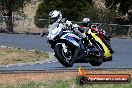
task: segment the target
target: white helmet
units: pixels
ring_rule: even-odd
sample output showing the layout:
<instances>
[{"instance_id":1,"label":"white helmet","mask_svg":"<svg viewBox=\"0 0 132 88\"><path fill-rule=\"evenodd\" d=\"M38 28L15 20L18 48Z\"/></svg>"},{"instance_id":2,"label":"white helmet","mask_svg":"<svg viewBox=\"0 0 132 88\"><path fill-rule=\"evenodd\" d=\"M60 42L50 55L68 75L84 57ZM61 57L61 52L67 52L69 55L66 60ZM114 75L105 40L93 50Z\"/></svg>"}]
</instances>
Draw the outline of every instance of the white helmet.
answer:
<instances>
[{"instance_id":1,"label":"white helmet","mask_svg":"<svg viewBox=\"0 0 132 88\"><path fill-rule=\"evenodd\" d=\"M50 24L52 24L57 21L58 22L62 19L62 15L60 11L54 10L50 12L49 15L49 20Z\"/></svg>"}]
</instances>

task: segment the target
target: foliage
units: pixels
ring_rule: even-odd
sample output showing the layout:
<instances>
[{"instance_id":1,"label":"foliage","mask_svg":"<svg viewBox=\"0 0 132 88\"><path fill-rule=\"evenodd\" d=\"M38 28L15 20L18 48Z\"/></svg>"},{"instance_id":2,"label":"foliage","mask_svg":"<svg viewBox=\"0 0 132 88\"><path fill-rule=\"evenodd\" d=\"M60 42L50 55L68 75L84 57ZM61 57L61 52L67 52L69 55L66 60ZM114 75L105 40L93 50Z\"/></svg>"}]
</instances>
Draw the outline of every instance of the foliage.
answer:
<instances>
[{"instance_id":1,"label":"foliage","mask_svg":"<svg viewBox=\"0 0 132 88\"><path fill-rule=\"evenodd\" d=\"M35 18L39 19L46 18L47 20L48 16L48 13L51 11L56 9L57 10L61 11L63 15L63 17L67 18L68 20L72 20L76 21L80 20L83 16L86 10L86 8L88 8L91 4L92 6L92 0L49 0L51 1L47 0L42 0L44 1L40 3L38 7L38 10L37 10ZM42 24L42 21L35 20L35 24L39 27L42 28L40 27L44 27L45 23L44 20Z\"/></svg>"},{"instance_id":2,"label":"foliage","mask_svg":"<svg viewBox=\"0 0 132 88\"><path fill-rule=\"evenodd\" d=\"M19 13L23 11L22 10L26 4L30 2L30 0L0 0L0 12L1 14L0 15L7 15L9 11L15 12Z\"/></svg>"},{"instance_id":3,"label":"foliage","mask_svg":"<svg viewBox=\"0 0 132 88\"><path fill-rule=\"evenodd\" d=\"M107 8L102 7L90 6L92 7L88 8L86 14L85 12L85 17L90 17L92 21L92 22L103 23L107 23L105 24L110 23L116 23L116 19L115 21L116 17L122 16L121 15L121 13L117 12L119 13L115 12L112 8L111 10Z\"/></svg>"},{"instance_id":4,"label":"foliage","mask_svg":"<svg viewBox=\"0 0 132 88\"><path fill-rule=\"evenodd\" d=\"M132 0L105 0L105 3L107 7L114 8L116 9L117 8L125 14L126 13L128 13L129 7L132 6ZM118 6L117 7L117 5L118 5Z\"/></svg>"},{"instance_id":5,"label":"foliage","mask_svg":"<svg viewBox=\"0 0 132 88\"><path fill-rule=\"evenodd\" d=\"M8 18L6 20L7 30L10 32L14 31L13 30L13 24L12 20L13 14L18 13L19 14L23 14L23 11L22 10L26 4L30 2L30 0L0 0L0 15L8 16Z\"/></svg>"},{"instance_id":6,"label":"foliage","mask_svg":"<svg viewBox=\"0 0 132 88\"><path fill-rule=\"evenodd\" d=\"M106 6L110 8L110 9L114 9L116 12L117 10L122 12L123 15L124 13L124 18L121 17L120 16L120 20L119 18L117 22L119 23L126 24L132 24L132 20L131 22L132 16L132 0L105 0L105 2ZM128 18L126 19L125 20L126 17ZM128 16L125 15L127 14Z\"/></svg>"}]
</instances>

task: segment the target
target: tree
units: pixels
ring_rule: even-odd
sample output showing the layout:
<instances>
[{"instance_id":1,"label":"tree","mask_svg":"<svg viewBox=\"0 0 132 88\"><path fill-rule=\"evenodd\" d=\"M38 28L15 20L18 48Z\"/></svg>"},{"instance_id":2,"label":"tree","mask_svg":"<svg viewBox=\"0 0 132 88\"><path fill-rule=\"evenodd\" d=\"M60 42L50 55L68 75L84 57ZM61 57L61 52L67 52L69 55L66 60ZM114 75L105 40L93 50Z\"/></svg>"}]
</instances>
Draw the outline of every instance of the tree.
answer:
<instances>
[{"instance_id":1,"label":"tree","mask_svg":"<svg viewBox=\"0 0 132 88\"><path fill-rule=\"evenodd\" d=\"M101 7L92 6L91 7L87 9L85 14L84 17L89 17L93 23L97 23L95 22L100 23L108 24L112 23L116 23L116 20L115 20L117 16L122 15L120 13L116 13L115 11L111 9L111 10L107 8L102 7L100 6Z\"/></svg>"},{"instance_id":2,"label":"tree","mask_svg":"<svg viewBox=\"0 0 132 88\"><path fill-rule=\"evenodd\" d=\"M121 12L125 14L128 13L129 7L132 6L132 1L130 0L105 0L106 4L107 7L114 8L119 8L120 11L123 11ZM117 6L119 3L119 7Z\"/></svg>"},{"instance_id":3,"label":"tree","mask_svg":"<svg viewBox=\"0 0 132 88\"><path fill-rule=\"evenodd\" d=\"M13 24L12 20L13 16L13 13L19 13L20 14L24 12L22 10L26 4L30 2L30 0L0 0L0 15L8 16L7 19L6 23L7 27L7 29L9 32L13 32Z\"/></svg>"},{"instance_id":4,"label":"tree","mask_svg":"<svg viewBox=\"0 0 132 88\"><path fill-rule=\"evenodd\" d=\"M119 21L121 22L125 23L124 22L128 24L128 23L131 24L132 24L131 19L132 15L132 11L130 13L130 10L132 10L132 4L132 0L105 0L105 2L106 6L110 8L111 9L113 9L118 10L122 12L122 14L126 15L127 13L128 17L128 21L127 19L126 22L124 18L122 19L121 18L117 20L123 20L125 21Z\"/></svg>"},{"instance_id":5,"label":"tree","mask_svg":"<svg viewBox=\"0 0 132 88\"><path fill-rule=\"evenodd\" d=\"M67 18L69 20L78 21L83 17L86 10L86 8L88 8L91 4L92 6L92 0L42 0L44 1L40 3L38 7L38 9L35 16L36 19L47 19L48 17L48 13L51 11L56 9L57 10L61 11L63 15L63 17ZM35 24L39 27L41 27L39 28L46 27L44 26L46 22L45 22L41 20L35 20Z\"/></svg>"},{"instance_id":6,"label":"tree","mask_svg":"<svg viewBox=\"0 0 132 88\"><path fill-rule=\"evenodd\" d=\"M131 21L132 17L132 0L105 0L106 6L110 8L111 9L115 9L116 12L117 10L122 12L122 14L125 15L117 18L117 23L122 24L132 24L132 19ZM122 27L120 27L116 30L120 35L121 33L119 31L123 32L122 33L122 34L127 35L130 37L132 34L131 27L132 29L132 27L126 26Z\"/></svg>"}]
</instances>

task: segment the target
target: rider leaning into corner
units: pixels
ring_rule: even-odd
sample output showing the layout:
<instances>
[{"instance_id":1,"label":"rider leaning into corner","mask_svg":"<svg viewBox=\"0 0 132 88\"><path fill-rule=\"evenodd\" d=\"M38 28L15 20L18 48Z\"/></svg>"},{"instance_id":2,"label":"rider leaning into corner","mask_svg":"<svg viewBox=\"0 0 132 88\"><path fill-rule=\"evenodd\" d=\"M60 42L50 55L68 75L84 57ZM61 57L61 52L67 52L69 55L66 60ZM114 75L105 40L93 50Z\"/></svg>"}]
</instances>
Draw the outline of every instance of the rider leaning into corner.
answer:
<instances>
[{"instance_id":1,"label":"rider leaning into corner","mask_svg":"<svg viewBox=\"0 0 132 88\"><path fill-rule=\"evenodd\" d=\"M50 30L54 29L56 27L62 26L63 24L63 28L64 30L68 28L69 31L69 29L74 31L77 35L81 37L81 38L84 42L86 45L88 41L87 41L85 32L79 27L80 26L76 24L72 24L71 21L66 20L68 19L63 18L63 17L60 11L54 10L50 12L49 15L49 24L48 29L50 33ZM44 32L43 34L40 36L44 36Z\"/></svg>"},{"instance_id":2,"label":"rider leaning into corner","mask_svg":"<svg viewBox=\"0 0 132 88\"><path fill-rule=\"evenodd\" d=\"M82 26L79 27L86 32L85 33L87 32L88 29L91 29L92 32L97 33L97 35L102 41L103 38L108 41L110 41L110 37L111 33L106 33L104 30L100 29L99 28L97 25L92 24L90 18L83 18L82 23L81 21L82 25ZM108 42L107 44L110 49L110 52L113 53L114 53L114 52ZM101 33L101 34L100 35L100 33ZM106 43L105 42L105 44L106 44ZM86 31L85 31L85 30L86 30Z\"/></svg>"}]
</instances>

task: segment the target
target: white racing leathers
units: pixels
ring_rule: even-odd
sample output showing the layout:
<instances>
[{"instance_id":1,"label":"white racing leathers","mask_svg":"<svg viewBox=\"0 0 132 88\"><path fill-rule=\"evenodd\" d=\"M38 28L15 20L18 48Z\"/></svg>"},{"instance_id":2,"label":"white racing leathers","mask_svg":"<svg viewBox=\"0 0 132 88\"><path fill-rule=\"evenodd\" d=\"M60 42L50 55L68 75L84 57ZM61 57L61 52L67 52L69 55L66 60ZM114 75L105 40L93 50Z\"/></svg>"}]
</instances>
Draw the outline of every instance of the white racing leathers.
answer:
<instances>
[{"instance_id":1,"label":"white racing leathers","mask_svg":"<svg viewBox=\"0 0 132 88\"><path fill-rule=\"evenodd\" d=\"M84 38L86 37L85 31L81 30L79 26L80 25L74 24L72 24L71 21L66 20L65 22L60 21L58 22L53 23L53 24L48 26L48 30L49 32L48 36L47 36L49 40L52 40L57 34L58 36L58 33L62 30L71 30L75 32L79 37ZM87 31L87 30L86 29L86 31Z\"/></svg>"}]
</instances>

